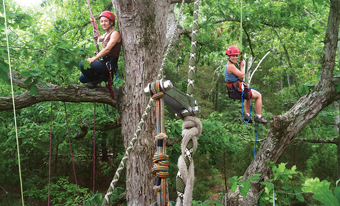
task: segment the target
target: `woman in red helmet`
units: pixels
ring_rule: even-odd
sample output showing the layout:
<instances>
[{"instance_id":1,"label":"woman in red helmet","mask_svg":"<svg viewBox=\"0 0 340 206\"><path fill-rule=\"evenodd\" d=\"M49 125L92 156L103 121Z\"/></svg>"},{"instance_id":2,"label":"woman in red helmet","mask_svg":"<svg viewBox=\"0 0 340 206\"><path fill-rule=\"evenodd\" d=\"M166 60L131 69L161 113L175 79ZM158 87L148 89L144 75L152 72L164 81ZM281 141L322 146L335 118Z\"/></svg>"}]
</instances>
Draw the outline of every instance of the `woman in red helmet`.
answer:
<instances>
[{"instance_id":1,"label":"woman in red helmet","mask_svg":"<svg viewBox=\"0 0 340 206\"><path fill-rule=\"evenodd\" d=\"M229 96L234 99L241 99L242 91L240 83L245 76L244 68L244 64L242 61L240 65L237 64L237 61L240 53L238 48L235 46L230 46L226 51L226 55L228 55L228 62L225 68L225 80L227 84ZM255 99L255 107L256 113L255 122L266 124L267 122L261 114L262 106L262 96L260 92L252 88L245 86L243 98L244 98L244 105L249 105L249 101L251 101L251 99ZM248 106L245 106L245 111L246 113L244 118L246 122L249 120L250 112ZM239 70L235 65L236 64L240 68ZM252 118L251 118L249 122L252 122Z\"/></svg>"},{"instance_id":2,"label":"woman in red helmet","mask_svg":"<svg viewBox=\"0 0 340 206\"><path fill-rule=\"evenodd\" d=\"M93 57L87 59L88 62L90 62L90 68L85 70L82 63L79 64L81 68L82 74L79 78L80 82L87 83L88 88L93 88L99 83L103 81L109 81L109 72L106 64L108 61L111 65L112 70L112 74L117 71L118 67L117 63L118 61L120 51L122 42L121 36L119 32L113 29L113 27L115 24L115 17L113 13L109 11L105 11L100 14L99 18L101 26L106 32L103 36L100 33L95 19L91 16L91 21L94 22L95 28L97 30L99 42L102 42L103 49Z\"/></svg>"}]
</instances>

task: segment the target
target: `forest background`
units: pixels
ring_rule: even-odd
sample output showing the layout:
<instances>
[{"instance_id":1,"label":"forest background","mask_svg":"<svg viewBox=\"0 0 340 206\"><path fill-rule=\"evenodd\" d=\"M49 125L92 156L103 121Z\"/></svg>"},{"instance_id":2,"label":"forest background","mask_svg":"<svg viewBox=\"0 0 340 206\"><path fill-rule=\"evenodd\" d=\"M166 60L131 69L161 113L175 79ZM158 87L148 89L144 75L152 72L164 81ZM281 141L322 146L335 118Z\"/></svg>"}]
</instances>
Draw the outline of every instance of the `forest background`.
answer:
<instances>
[{"instance_id":1,"label":"forest background","mask_svg":"<svg viewBox=\"0 0 340 206\"><path fill-rule=\"evenodd\" d=\"M217 204L232 187L232 176L242 176L253 158L254 142L256 135L256 125L242 123L241 103L230 99L227 94L224 79L224 68L227 62L225 51L229 45L235 45L254 60L252 71L260 64L249 84L263 94L263 114L266 119L285 113L305 94L315 85L319 78L330 2L321 0L259 1L243 1L243 23L242 46L240 42L240 1L215 1L202 1L200 7L197 58L197 69L195 77L195 96L198 100L201 112L198 116L203 124L203 130L198 142L198 150L194 156L195 168L194 205ZM16 95L29 91L33 96L38 90L36 84L46 82L56 85L81 84L78 80L80 73L78 64L95 51L93 40L88 6L86 1L46 1L34 7L22 7L11 1L6 1L6 9L11 60L11 68L27 80L23 86L15 86L14 91ZM125 150L120 127L117 123L115 107L107 117L101 103L70 103L65 99L80 194L78 197L73 173L69 147L64 102L53 102L52 109L53 117L51 202L55 205L73 205L80 202L90 205L99 203L106 191ZM270 183L275 185L277 204L321 204L309 193L300 191L306 178L317 178L331 182L331 189L336 187L336 182L339 178L339 150L338 146L339 130L339 102L335 102L322 110L299 134L273 167L273 173ZM51 102L40 102L31 106L17 110L17 120L24 193L24 199L28 205L46 205L47 201L49 158ZM0 110L0 205L20 205L20 189L13 112ZM179 24L179 35L166 64L164 74L166 79L171 80L176 88L186 92L187 82L188 60L190 49L190 30L192 23L193 3L186 3L184 10L184 15ZM166 123L168 136L174 141L168 148L170 164L169 193L170 200L174 201L176 197L175 178L177 171L177 160L180 154L181 123L172 112L167 110ZM8 79L9 62L8 57L4 21L3 5L1 5L0 86L0 97L11 97L11 89ZM96 17L104 10L113 10L111 2L106 0L91 2L92 11ZM92 177L94 122L94 110L96 114L96 161L95 193L91 192L93 187ZM124 204L125 176L120 179L114 195L116 204ZM125 84L124 58L122 54L119 61L119 87ZM269 125L260 125L257 148L260 146L270 127ZM272 200L269 194L272 188L262 189L261 204L271 204ZM339 59L337 55L334 76L340 76ZM178 15L180 5L174 5L174 13ZM274 177L280 167L282 179ZM259 62L269 52L268 56Z\"/></svg>"}]
</instances>

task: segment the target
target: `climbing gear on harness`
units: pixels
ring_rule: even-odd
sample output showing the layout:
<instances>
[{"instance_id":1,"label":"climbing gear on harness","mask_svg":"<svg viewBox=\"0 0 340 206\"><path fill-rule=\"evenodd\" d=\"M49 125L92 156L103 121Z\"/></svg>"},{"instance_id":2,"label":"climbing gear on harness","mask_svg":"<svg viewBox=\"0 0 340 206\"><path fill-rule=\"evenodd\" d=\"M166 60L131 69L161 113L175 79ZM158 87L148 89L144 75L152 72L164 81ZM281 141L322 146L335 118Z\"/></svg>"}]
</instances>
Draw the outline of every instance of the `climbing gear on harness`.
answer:
<instances>
[{"instance_id":1,"label":"climbing gear on harness","mask_svg":"<svg viewBox=\"0 0 340 206\"><path fill-rule=\"evenodd\" d=\"M113 13L109 11L105 11L101 13L98 18L99 19L102 17L106 17L113 21L115 21L115 17Z\"/></svg>"},{"instance_id":2,"label":"climbing gear on harness","mask_svg":"<svg viewBox=\"0 0 340 206\"><path fill-rule=\"evenodd\" d=\"M239 47L233 46L229 46L226 51L226 55L230 56L231 55L239 55L240 53L240 52L238 48Z\"/></svg>"},{"instance_id":3,"label":"climbing gear on harness","mask_svg":"<svg viewBox=\"0 0 340 206\"><path fill-rule=\"evenodd\" d=\"M269 123L268 122L268 121L263 118L265 117L261 116L260 119L257 115L255 118L255 122L265 124Z\"/></svg>"},{"instance_id":4,"label":"climbing gear on harness","mask_svg":"<svg viewBox=\"0 0 340 206\"><path fill-rule=\"evenodd\" d=\"M99 46L97 42L98 38L99 35L97 30L96 30L94 22L92 22L93 31L94 41L94 42L96 46L98 54L100 51ZM91 1L87 0L91 16L93 18L92 10L91 9L90 2Z\"/></svg>"},{"instance_id":5,"label":"climbing gear on harness","mask_svg":"<svg viewBox=\"0 0 340 206\"><path fill-rule=\"evenodd\" d=\"M112 100L116 100L116 112L117 118L119 114L118 111L118 105L119 91L116 87L112 79L113 75L112 72L112 68L110 62L106 62L106 66L109 72L109 78L107 82L106 83L106 88L108 88L111 96ZM109 115L109 110L107 105L106 107L104 103L104 110L107 116ZM113 91L112 86L114 87L115 91ZM114 73L116 72L115 70ZM116 93L116 97L115 95Z\"/></svg>"},{"instance_id":6,"label":"climbing gear on harness","mask_svg":"<svg viewBox=\"0 0 340 206\"><path fill-rule=\"evenodd\" d=\"M247 100L251 99L252 95L251 89L246 85L245 86L244 82L239 80L235 82L227 81L228 94L230 98L235 99L239 99L241 100L242 98L249 99ZM242 87L244 92L242 94Z\"/></svg>"}]
</instances>

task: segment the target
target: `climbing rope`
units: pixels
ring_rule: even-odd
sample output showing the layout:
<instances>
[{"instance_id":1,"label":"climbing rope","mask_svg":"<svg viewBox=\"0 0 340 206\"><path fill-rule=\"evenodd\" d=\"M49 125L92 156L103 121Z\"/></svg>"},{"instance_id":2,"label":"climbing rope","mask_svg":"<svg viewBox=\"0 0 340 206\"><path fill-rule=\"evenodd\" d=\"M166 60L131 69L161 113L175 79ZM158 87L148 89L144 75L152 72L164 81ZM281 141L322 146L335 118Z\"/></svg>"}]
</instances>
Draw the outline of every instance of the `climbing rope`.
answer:
<instances>
[{"instance_id":1,"label":"climbing rope","mask_svg":"<svg viewBox=\"0 0 340 206\"><path fill-rule=\"evenodd\" d=\"M249 93L248 91L249 103L249 117L247 122L245 121L244 116L244 104L243 97L244 93L243 84L242 86L241 100L242 108L242 119L245 124L249 123L249 122L251 118L251 105L250 96L251 90Z\"/></svg>"},{"instance_id":2,"label":"climbing rope","mask_svg":"<svg viewBox=\"0 0 340 206\"><path fill-rule=\"evenodd\" d=\"M20 150L18 136L17 122L16 117L15 100L14 93L13 80L11 67L11 63L9 47L8 33L6 13L6 8L5 1L3 0L4 15L5 21L5 29L7 46L8 60L9 64L9 68L11 87L12 100L13 108L14 122L16 139L17 151L18 164L19 174L20 185L21 197L22 205L24 206L23 189L21 170L21 169Z\"/></svg>"},{"instance_id":3,"label":"climbing rope","mask_svg":"<svg viewBox=\"0 0 340 206\"><path fill-rule=\"evenodd\" d=\"M94 135L93 150L93 194L95 194L95 161L96 163L95 158L95 150L96 152L95 148L96 144L95 145L96 141L95 135L96 131L96 102L94 105Z\"/></svg>"},{"instance_id":4,"label":"climbing rope","mask_svg":"<svg viewBox=\"0 0 340 206\"><path fill-rule=\"evenodd\" d=\"M117 170L116 171L112 181L111 182L108 190L102 203L102 205L108 205L109 203L109 197L112 195L115 188L115 185L118 181L120 176L120 172L122 171L125 166L126 161L134 145L138 138L142 128L144 124L150 110L154 100L150 98L145 110L135 132L135 133L132 139L130 140L129 145L126 149L124 156L121 161ZM157 80L160 80L162 77L163 69L165 65L166 60L172 44L174 36L175 35L178 23L182 16L184 9L184 4L185 0L182 0L182 2L178 18L175 24L174 31L171 37L166 51L163 58L162 63L157 76Z\"/></svg>"},{"instance_id":5,"label":"climbing rope","mask_svg":"<svg viewBox=\"0 0 340 206\"><path fill-rule=\"evenodd\" d=\"M66 119L67 127L69 142L71 157L72 161L73 171L75 179L75 181L77 189L78 197L80 197L80 195L78 187L77 177L75 167L73 155L73 153L71 141L70 132L69 128L68 119L67 112L66 103L64 102L65 113Z\"/></svg>"},{"instance_id":6,"label":"climbing rope","mask_svg":"<svg viewBox=\"0 0 340 206\"><path fill-rule=\"evenodd\" d=\"M49 173L48 190L48 206L50 205L50 194L51 178L51 164L52 148L52 131L53 115L53 102L51 102L51 110L50 121L51 119L50 128L50 142L49 159Z\"/></svg>"},{"instance_id":7,"label":"climbing rope","mask_svg":"<svg viewBox=\"0 0 340 206\"><path fill-rule=\"evenodd\" d=\"M183 137L181 145L181 155L178 160L178 164L179 170L176 177L176 188L178 196L176 206L182 206L191 205L192 201L192 195L194 183L194 164L192 160L193 153L197 150L197 137L201 134L202 130L202 125L200 121L197 117L192 116L188 116L184 118L182 129L182 137Z\"/></svg>"},{"instance_id":8,"label":"climbing rope","mask_svg":"<svg viewBox=\"0 0 340 206\"><path fill-rule=\"evenodd\" d=\"M178 160L178 164L179 170L176 177L176 188L178 197L177 199L176 206L182 206L191 205L192 200L192 196L194 181L194 164L192 160L192 154L196 151L197 145L197 138L201 133L202 129L202 125L200 121L197 117L188 116L184 118L182 129L182 135L183 137L181 145L181 149L182 153ZM188 75L187 96L193 96L196 59L197 40L198 20L198 16L199 6L200 0L196 0L194 4L192 35L191 49L190 54Z\"/></svg>"},{"instance_id":9,"label":"climbing rope","mask_svg":"<svg viewBox=\"0 0 340 206\"><path fill-rule=\"evenodd\" d=\"M191 49L190 53L189 66L188 76L187 95L189 96L193 96L194 84L195 71L196 59L197 40L198 20L198 12L200 0L196 0L194 4L193 20L192 35Z\"/></svg>"},{"instance_id":10,"label":"climbing rope","mask_svg":"<svg viewBox=\"0 0 340 206\"><path fill-rule=\"evenodd\" d=\"M171 202L167 200L167 179L169 175L169 168L168 155L166 155L166 139L168 138L165 132L165 107L163 98L164 94L160 87L160 79L155 82L151 83L151 89L153 94L155 94L151 97L155 100L156 104L156 116L157 134L155 138L157 141L157 150L154 156L153 161L154 164L152 168L152 171L157 177L153 190L157 192L157 201L150 205L153 206L162 206L166 205L171 206Z\"/></svg>"}]
</instances>

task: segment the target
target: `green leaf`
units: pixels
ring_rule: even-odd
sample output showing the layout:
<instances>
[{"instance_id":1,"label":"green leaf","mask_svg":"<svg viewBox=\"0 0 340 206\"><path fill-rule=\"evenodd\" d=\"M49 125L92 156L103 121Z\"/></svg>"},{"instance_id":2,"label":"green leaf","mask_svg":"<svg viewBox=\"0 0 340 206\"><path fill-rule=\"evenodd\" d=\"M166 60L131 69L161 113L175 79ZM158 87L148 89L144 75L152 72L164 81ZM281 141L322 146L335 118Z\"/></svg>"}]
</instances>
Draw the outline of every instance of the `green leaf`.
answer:
<instances>
[{"instance_id":1,"label":"green leaf","mask_svg":"<svg viewBox=\"0 0 340 206\"><path fill-rule=\"evenodd\" d=\"M38 93L38 89L36 85L34 84L32 84L30 88L30 94L32 95L36 95Z\"/></svg>"},{"instance_id":2,"label":"green leaf","mask_svg":"<svg viewBox=\"0 0 340 206\"><path fill-rule=\"evenodd\" d=\"M339 203L340 203L340 187L336 187L334 190L334 192L335 196Z\"/></svg>"},{"instance_id":3,"label":"green leaf","mask_svg":"<svg viewBox=\"0 0 340 206\"><path fill-rule=\"evenodd\" d=\"M234 183L237 182L238 178L237 176L232 176L234 177L228 178L228 182L230 183Z\"/></svg>"},{"instance_id":4,"label":"green leaf","mask_svg":"<svg viewBox=\"0 0 340 206\"><path fill-rule=\"evenodd\" d=\"M339 206L339 202L338 201L329 188L330 184L331 183L325 180L321 182L319 182L321 181L317 178L313 179L307 179L303 185L305 185L302 187L302 191L307 192L314 193L313 197L321 202L325 205L330 206Z\"/></svg>"},{"instance_id":5,"label":"green leaf","mask_svg":"<svg viewBox=\"0 0 340 206\"><path fill-rule=\"evenodd\" d=\"M235 182L232 186L231 190L232 188L232 192L235 192L237 188L237 182Z\"/></svg>"},{"instance_id":6,"label":"green leaf","mask_svg":"<svg viewBox=\"0 0 340 206\"><path fill-rule=\"evenodd\" d=\"M52 56L51 56L45 61L44 66L49 66L53 63L53 59L54 60Z\"/></svg>"},{"instance_id":7,"label":"green leaf","mask_svg":"<svg viewBox=\"0 0 340 206\"><path fill-rule=\"evenodd\" d=\"M245 199L247 196L247 192L249 191L251 184L250 182L245 182L245 183L243 187L240 186L239 189L241 194Z\"/></svg>"}]
</instances>

